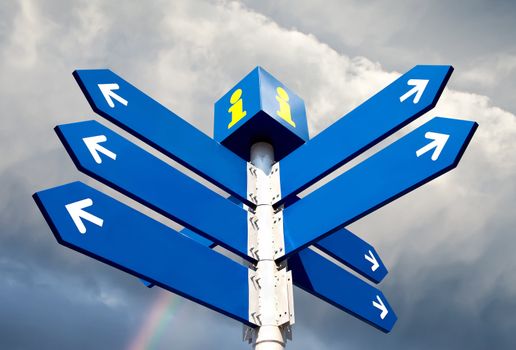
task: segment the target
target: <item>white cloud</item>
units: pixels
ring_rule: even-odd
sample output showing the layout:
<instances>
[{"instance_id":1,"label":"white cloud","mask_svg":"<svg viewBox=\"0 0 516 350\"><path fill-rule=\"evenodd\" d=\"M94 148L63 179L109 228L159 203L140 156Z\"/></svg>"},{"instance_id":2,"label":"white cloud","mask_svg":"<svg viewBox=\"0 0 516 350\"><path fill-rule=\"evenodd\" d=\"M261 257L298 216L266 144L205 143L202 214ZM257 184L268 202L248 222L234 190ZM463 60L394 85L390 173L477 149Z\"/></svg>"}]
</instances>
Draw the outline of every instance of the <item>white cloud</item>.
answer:
<instances>
[{"instance_id":1,"label":"white cloud","mask_svg":"<svg viewBox=\"0 0 516 350\"><path fill-rule=\"evenodd\" d=\"M461 76L461 79L464 84L478 85L482 87L493 88L497 86L502 81L507 77L516 74L516 55L504 53L490 53L490 54L474 59L470 62Z\"/></svg>"},{"instance_id":2,"label":"white cloud","mask_svg":"<svg viewBox=\"0 0 516 350\"><path fill-rule=\"evenodd\" d=\"M115 17L112 12L125 3L82 2L77 6L64 6L62 15L52 12L38 2L25 0L14 15L13 27L1 52L0 73L2 124L0 131L0 147L10 151L3 154L0 163L0 172L40 157L48 157L48 151L60 147L52 131L56 123L69 122L93 117L71 75L73 68L109 66L208 134L212 133L213 103L256 65L261 65L305 99L312 136L319 132L399 76L399 72L390 72L379 63L363 57L348 57L313 36L294 29L288 29L236 2L163 2L157 5L123 5ZM516 159L514 155L516 135L516 119L514 115L493 105L488 97L463 91L446 90L438 106L425 117L436 115L474 120L481 124L459 167L449 174L353 225L359 234L377 246L386 263L400 270L387 277L388 288L412 288L401 275L415 276L417 281L427 282L420 275L421 269L444 268L461 263L481 267L479 261L489 254L492 272L483 274L471 302L480 302L490 291L494 279L516 271L516 262L495 254L502 237L511 237L505 231L515 222L510 213L515 202ZM121 306L118 294L103 290L99 298L107 304ZM38 183L41 170L26 164L22 167ZM359 36L351 44L361 44L364 39ZM487 70L481 74L488 79L492 72ZM514 292L514 284L505 287Z\"/></svg>"},{"instance_id":3,"label":"white cloud","mask_svg":"<svg viewBox=\"0 0 516 350\"><path fill-rule=\"evenodd\" d=\"M295 30L287 30L263 16L247 9L236 2L221 4L187 4L183 6L171 6L170 13L160 24L160 32L165 33L163 49L157 53L157 60L149 63L147 72L158 78L160 100L169 101L180 114L203 119L197 122L206 132L212 131L205 126L211 124L211 105L257 64L262 66L283 81L305 99L313 132L317 132L359 103L366 97L389 82L395 75L382 71L380 65L361 57L351 58L340 54L311 35L307 35ZM197 105L198 101L204 101L202 106Z\"/></svg>"}]
</instances>

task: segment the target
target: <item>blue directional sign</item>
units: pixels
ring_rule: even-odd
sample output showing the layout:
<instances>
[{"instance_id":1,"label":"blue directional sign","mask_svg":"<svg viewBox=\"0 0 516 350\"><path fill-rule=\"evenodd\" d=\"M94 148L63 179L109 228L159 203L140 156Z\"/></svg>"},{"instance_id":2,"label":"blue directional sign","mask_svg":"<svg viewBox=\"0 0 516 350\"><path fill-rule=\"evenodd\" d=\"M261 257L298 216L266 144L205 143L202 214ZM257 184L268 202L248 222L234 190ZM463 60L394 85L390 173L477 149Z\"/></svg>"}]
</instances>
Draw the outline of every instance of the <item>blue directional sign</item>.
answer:
<instances>
[{"instance_id":1,"label":"blue directional sign","mask_svg":"<svg viewBox=\"0 0 516 350\"><path fill-rule=\"evenodd\" d=\"M248 319L248 269L201 244L103 194L80 182L76 182L36 193L34 198L59 243L159 286L235 319L248 325L253 325Z\"/></svg>"},{"instance_id":2,"label":"blue directional sign","mask_svg":"<svg viewBox=\"0 0 516 350\"><path fill-rule=\"evenodd\" d=\"M306 249L289 259L289 267L292 271L293 279L296 285L302 289L353 315L358 318L385 332L390 332L395 323L397 318L382 292L337 266L309 249Z\"/></svg>"},{"instance_id":3,"label":"blue directional sign","mask_svg":"<svg viewBox=\"0 0 516 350\"><path fill-rule=\"evenodd\" d=\"M318 241L313 245L324 252L366 278L378 284L388 273L387 269L383 263L375 249L369 244L358 237L348 230L343 228Z\"/></svg>"},{"instance_id":4,"label":"blue directional sign","mask_svg":"<svg viewBox=\"0 0 516 350\"><path fill-rule=\"evenodd\" d=\"M385 138L434 107L438 100L453 70L452 66L416 66L384 89L340 119L315 137L284 158L281 162L281 188L282 198L277 204L285 202L290 197L306 188L362 152Z\"/></svg>"},{"instance_id":5,"label":"blue directional sign","mask_svg":"<svg viewBox=\"0 0 516 350\"><path fill-rule=\"evenodd\" d=\"M80 87L94 111L123 129L146 142L184 166L235 196L248 205L255 206L247 198L245 168L246 162L235 154L206 135L111 71L104 69L99 70L76 70L73 74Z\"/></svg>"},{"instance_id":6,"label":"blue directional sign","mask_svg":"<svg viewBox=\"0 0 516 350\"><path fill-rule=\"evenodd\" d=\"M284 210L285 252L283 259L329 234L347 225L442 174L452 169L457 165L477 126L475 122L436 117L428 122L310 194ZM336 205L337 197L346 197L345 201L339 200Z\"/></svg>"},{"instance_id":7,"label":"blue directional sign","mask_svg":"<svg viewBox=\"0 0 516 350\"><path fill-rule=\"evenodd\" d=\"M173 220L214 241L218 244L252 262L252 258L247 256L247 212L242 208L234 204L132 143L95 121L86 121L56 127L56 132L79 170L137 200Z\"/></svg>"},{"instance_id":8,"label":"blue directional sign","mask_svg":"<svg viewBox=\"0 0 516 350\"><path fill-rule=\"evenodd\" d=\"M294 285L367 322L385 332L389 332L395 324L397 318L382 292L357 278L348 272L340 268L323 257L309 249L305 249L290 258L288 266L292 271ZM359 244L367 244L357 242L358 238L348 231L343 230L342 235L347 237L343 239L337 238L334 242L338 245L345 243L349 243L359 250L364 248ZM183 230L183 234L207 247L214 247L213 243L188 230ZM152 283L144 280L145 285L149 287L155 286ZM352 257L357 254L349 249ZM341 236L336 233L334 236ZM325 243L330 244L329 240Z\"/></svg>"},{"instance_id":9,"label":"blue directional sign","mask_svg":"<svg viewBox=\"0 0 516 350\"><path fill-rule=\"evenodd\" d=\"M215 140L207 136L109 70L78 70L73 73L94 111L230 194L231 198L225 198L99 123L88 121L57 126L56 132L79 170L183 226L183 231L178 232L79 182L35 193L34 198L59 243L138 277L149 287L157 285L231 317L251 327L282 327L294 323L292 284L386 332L390 332L397 318L383 294L351 270L374 283L379 283L388 273L375 248L344 227L388 203L454 168L459 162L477 127L476 122L437 117L425 123L301 199L295 195L434 107L454 69L450 66L416 66L377 94L309 141L303 100L262 68L257 68L221 98L215 106ZM247 260L248 267L234 261L212 249L217 244ZM283 347L283 339L260 339Z\"/></svg>"}]
</instances>

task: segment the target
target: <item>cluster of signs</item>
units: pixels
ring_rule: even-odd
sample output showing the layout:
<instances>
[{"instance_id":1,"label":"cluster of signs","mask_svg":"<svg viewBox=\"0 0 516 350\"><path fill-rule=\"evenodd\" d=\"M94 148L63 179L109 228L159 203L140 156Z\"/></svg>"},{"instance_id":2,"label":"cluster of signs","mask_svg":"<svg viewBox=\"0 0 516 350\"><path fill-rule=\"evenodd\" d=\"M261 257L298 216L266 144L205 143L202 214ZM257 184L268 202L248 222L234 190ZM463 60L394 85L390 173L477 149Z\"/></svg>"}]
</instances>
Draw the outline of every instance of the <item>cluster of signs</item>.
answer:
<instances>
[{"instance_id":1,"label":"cluster of signs","mask_svg":"<svg viewBox=\"0 0 516 350\"><path fill-rule=\"evenodd\" d=\"M247 162L252 135L267 134L278 151L281 194L273 205L283 210L284 251L277 259L278 263L287 261L296 286L367 322L385 332L390 332L397 318L382 292L366 281L377 284L386 276L387 270L374 248L344 227L455 167L476 130L477 124L471 121L435 117L301 199L296 195L347 162L411 122L435 106L453 70L451 66L416 66L309 141L303 102L296 95L259 67L215 104L215 140L209 137L109 70L78 70L73 74L94 111L111 122L230 194L232 199L224 198L107 127L93 120L57 126L56 133L79 170L185 227L184 231L178 232L80 181L35 193L34 198L59 243L224 314L250 326L256 326L249 316L248 268L213 250L214 246L221 246L251 263L257 262L248 250L248 209L255 206L247 190ZM362 276L358 277L314 251L310 246L314 246Z\"/></svg>"}]
</instances>

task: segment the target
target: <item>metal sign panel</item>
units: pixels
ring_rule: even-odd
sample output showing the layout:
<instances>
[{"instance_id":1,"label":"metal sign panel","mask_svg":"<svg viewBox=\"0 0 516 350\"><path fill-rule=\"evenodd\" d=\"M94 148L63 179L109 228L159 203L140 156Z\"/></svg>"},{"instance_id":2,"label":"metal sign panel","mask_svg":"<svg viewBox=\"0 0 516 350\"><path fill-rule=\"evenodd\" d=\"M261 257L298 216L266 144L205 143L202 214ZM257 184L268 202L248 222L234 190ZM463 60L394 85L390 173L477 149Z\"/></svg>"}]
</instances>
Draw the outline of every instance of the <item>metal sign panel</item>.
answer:
<instances>
[{"instance_id":1,"label":"metal sign panel","mask_svg":"<svg viewBox=\"0 0 516 350\"><path fill-rule=\"evenodd\" d=\"M384 89L340 119L309 141L290 154L281 161L281 188L282 198L278 204L286 201L292 196L306 188L348 161L409 123L434 107L438 100L453 70L452 66L427 66L421 65L413 68Z\"/></svg>"},{"instance_id":2,"label":"metal sign panel","mask_svg":"<svg viewBox=\"0 0 516 350\"><path fill-rule=\"evenodd\" d=\"M296 285L306 291L345 311L379 329L385 332L389 332L395 324L397 318L382 292L329 261L311 250L306 249L289 259L289 266L292 270L292 275Z\"/></svg>"},{"instance_id":3,"label":"metal sign panel","mask_svg":"<svg viewBox=\"0 0 516 350\"><path fill-rule=\"evenodd\" d=\"M360 280L318 254L307 248L292 256L288 262L288 267L292 272L294 285L367 322L385 332L389 332L395 324L397 318L381 291ZM206 240L189 230L180 231L193 240L201 240L202 244L208 247L214 247L213 242ZM349 237L342 240L337 238L335 242L339 244L348 242L356 247L357 243L353 243L354 239ZM148 287L153 287L151 283L143 281ZM345 235L354 235L348 230ZM351 252L352 260L356 253Z\"/></svg>"},{"instance_id":4,"label":"metal sign panel","mask_svg":"<svg viewBox=\"0 0 516 350\"><path fill-rule=\"evenodd\" d=\"M331 261L336 260L373 282L379 283L388 272L375 249L344 227L455 167L477 128L475 122L437 117L419 127L303 198L298 200L296 194L432 108L436 103L453 70L452 66L417 66L301 147L306 138L306 123L297 118L305 115L302 101L275 79L257 69L250 76L256 78L253 90L240 83L219 101L215 114L221 116L216 133L229 149L204 134L109 70L78 70L73 74L95 112L231 194L232 198L226 199L97 122L89 121L58 126L56 131L79 170L184 226L180 233L79 182L35 193L34 198L59 243L139 277L148 286L157 285L222 313L257 329L246 332L245 340L284 346L294 319L291 283L386 332L392 329L397 317L380 291ZM210 248L220 245L250 262L249 269ZM255 145L250 164L234 153L247 157L251 143ZM334 259L328 259L309 248L311 244ZM289 132L298 138L298 145L289 141ZM273 150L281 161L272 166ZM269 145L256 145L266 139Z\"/></svg>"},{"instance_id":5,"label":"metal sign panel","mask_svg":"<svg viewBox=\"0 0 516 350\"><path fill-rule=\"evenodd\" d=\"M108 185L194 231L211 239L218 244L251 261L254 260L247 256L247 238L245 234L247 227L247 212L169 165L95 121L85 121L56 127L56 132L79 170Z\"/></svg>"},{"instance_id":6,"label":"metal sign panel","mask_svg":"<svg viewBox=\"0 0 516 350\"><path fill-rule=\"evenodd\" d=\"M341 175L284 210L285 236L285 255L282 259L335 231L352 223L360 218L455 167L458 163L477 126L475 122L436 117ZM337 198L346 197L345 202Z\"/></svg>"},{"instance_id":7,"label":"metal sign panel","mask_svg":"<svg viewBox=\"0 0 516 350\"><path fill-rule=\"evenodd\" d=\"M225 190L249 205L254 205L247 200L246 193L245 161L229 150L157 102L111 71L106 69L98 70L76 70L73 75L94 111L123 129L149 144L189 169Z\"/></svg>"},{"instance_id":8,"label":"metal sign panel","mask_svg":"<svg viewBox=\"0 0 516 350\"><path fill-rule=\"evenodd\" d=\"M348 230L343 228L316 242L314 246L361 275L375 283L379 283L388 273L387 269L380 258L374 247L361 239Z\"/></svg>"},{"instance_id":9,"label":"metal sign panel","mask_svg":"<svg viewBox=\"0 0 516 350\"><path fill-rule=\"evenodd\" d=\"M253 325L248 319L248 269L218 253L98 191L80 182L76 182L36 193L34 198L59 243L72 249L150 282L248 325Z\"/></svg>"}]
</instances>

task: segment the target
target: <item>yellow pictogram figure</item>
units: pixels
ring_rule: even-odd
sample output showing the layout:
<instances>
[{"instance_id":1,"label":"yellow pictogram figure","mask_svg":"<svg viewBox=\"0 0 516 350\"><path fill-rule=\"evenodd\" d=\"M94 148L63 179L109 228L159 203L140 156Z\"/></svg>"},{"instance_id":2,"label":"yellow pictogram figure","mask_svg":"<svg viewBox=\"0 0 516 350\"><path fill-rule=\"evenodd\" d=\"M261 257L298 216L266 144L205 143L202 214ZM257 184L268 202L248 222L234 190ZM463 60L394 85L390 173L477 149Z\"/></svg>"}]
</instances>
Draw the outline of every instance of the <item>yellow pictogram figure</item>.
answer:
<instances>
[{"instance_id":1,"label":"yellow pictogram figure","mask_svg":"<svg viewBox=\"0 0 516 350\"><path fill-rule=\"evenodd\" d=\"M242 89L238 89L233 92L233 93L230 98L231 107L228 110L229 113L231 113L231 121L228 125L228 129L229 129L239 121L247 115L247 112L243 110L243 102L241 97L242 95Z\"/></svg>"},{"instance_id":2,"label":"yellow pictogram figure","mask_svg":"<svg viewBox=\"0 0 516 350\"><path fill-rule=\"evenodd\" d=\"M286 121L291 125L296 128L296 123L292 120L291 111L289 103L289 97L286 91L281 87L277 87L276 92L277 92L276 99L278 101L279 105L279 110L275 113L280 117Z\"/></svg>"}]
</instances>

